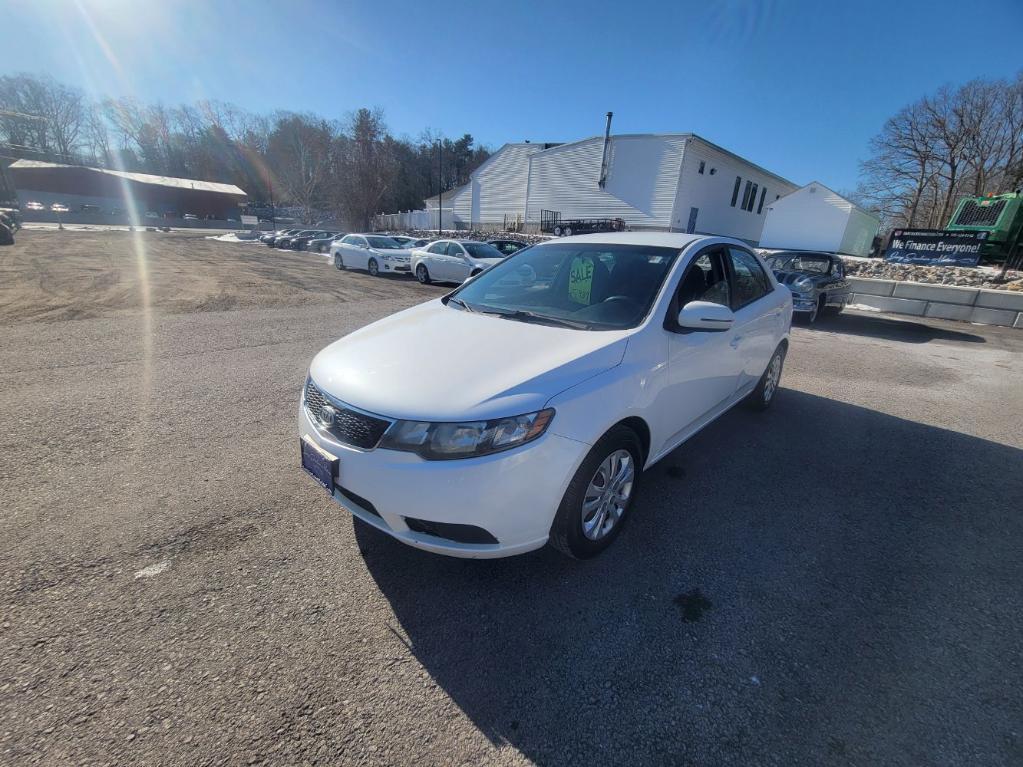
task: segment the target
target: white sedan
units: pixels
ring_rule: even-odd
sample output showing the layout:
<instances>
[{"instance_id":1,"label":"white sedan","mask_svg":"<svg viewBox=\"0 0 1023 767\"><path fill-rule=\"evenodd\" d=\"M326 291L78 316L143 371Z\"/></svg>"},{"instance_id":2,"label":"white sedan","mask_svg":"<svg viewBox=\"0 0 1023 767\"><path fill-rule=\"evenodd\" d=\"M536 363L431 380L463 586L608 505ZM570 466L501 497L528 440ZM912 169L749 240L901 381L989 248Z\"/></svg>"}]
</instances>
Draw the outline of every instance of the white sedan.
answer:
<instances>
[{"instance_id":1,"label":"white sedan","mask_svg":"<svg viewBox=\"0 0 1023 767\"><path fill-rule=\"evenodd\" d=\"M593 557L611 544L627 521L643 472L739 402L760 410L773 403L789 342L793 298L746 244L733 239L670 233L605 233L562 238L526 249L493 266L444 297L415 306L357 330L322 350L311 363L298 413L302 466L342 508L402 542L429 551L463 557L500 557L529 551L548 543L572 557Z\"/></svg>"},{"instance_id":2,"label":"white sedan","mask_svg":"<svg viewBox=\"0 0 1023 767\"><path fill-rule=\"evenodd\" d=\"M424 248L412 250L411 266L412 271L421 284L436 282L461 283L470 277L502 261L506 256L489 243L465 240L439 240Z\"/></svg>"},{"instance_id":3,"label":"white sedan","mask_svg":"<svg viewBox=\"0 0 1023 767\"><path fill-rule=\"evenodd\" d=\"M409 274L411 270L411 251L404 248L396 241L387 236L370 234L349 234L331 244L330 255L335 267L340 270L352 268L368 271L371 276L378 276L385 274Z\"/></svg>"}]
</instances>

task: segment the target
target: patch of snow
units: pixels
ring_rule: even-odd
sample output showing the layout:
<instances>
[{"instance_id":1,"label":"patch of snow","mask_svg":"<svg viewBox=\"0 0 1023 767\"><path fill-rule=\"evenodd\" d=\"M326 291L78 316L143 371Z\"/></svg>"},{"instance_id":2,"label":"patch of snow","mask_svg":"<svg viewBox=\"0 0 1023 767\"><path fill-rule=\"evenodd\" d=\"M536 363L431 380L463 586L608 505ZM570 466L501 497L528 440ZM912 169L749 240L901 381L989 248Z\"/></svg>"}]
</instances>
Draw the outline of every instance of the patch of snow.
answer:
<instances>
[{"instance_id":1,"label":"patch of snow","mask_svg":"<svg viewBox=\"0 0 1023 767\"><path fill-rule=\"evenodd\" d=\"M153 577L162 573L169 569L171 563L168 559L163 561L143 568L134 573L134 579Z\"/></svg>"}]
</instances>

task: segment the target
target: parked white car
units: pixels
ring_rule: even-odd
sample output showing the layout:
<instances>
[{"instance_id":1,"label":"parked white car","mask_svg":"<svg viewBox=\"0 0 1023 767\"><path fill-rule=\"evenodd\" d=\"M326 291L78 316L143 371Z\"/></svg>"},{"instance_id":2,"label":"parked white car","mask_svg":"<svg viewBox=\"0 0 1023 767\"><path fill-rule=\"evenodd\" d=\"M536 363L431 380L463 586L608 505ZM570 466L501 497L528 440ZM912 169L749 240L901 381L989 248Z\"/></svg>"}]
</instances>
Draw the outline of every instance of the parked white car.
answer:
<instances>
[{"instance_id":1,"label":"parked white car","mask_svg":"<svg viewBox=\"0 0 1023 767\"><path fill-rule=\"evenodd\" d=\"M421 283L426 284L437 282L462 283L470 277L498 263L505 258L504 254L488 243L465 240L440 240L422 248L413 250L411 262L412 272Z\"/></svg>"},{"instance_id":2,"label":"parked white car","mask_svg":"<svg viewBox=\"0 0 1023 767\"><path fill-rule=\"evenodd\" d=\"M740 401L762 409L772 403L782 373L792 316L792 296L744 243L725 238L666 233L605 233L563 238L512 255L444 297L421 304L366 326L323 349L312 361L298 413L302 465L345 508L365 522L414 547L461 557L500 557L528 551L549 543L564 553L581 558L597 555L617 537L633 502L642 472Z\"/></svg>"},{"instance_id":3,"label":"parked white car","mask_svg":"<svg viewBox=\"0 0 1023 767\"><path fill-rule=\"evenodd\" d=\"M331 244L330 253L335 267L340 270L352 268L366 270L373 276L391 273L402 274L410 274L411 252L389 237L381 235L367 234L350 234Z\"/></svg>"}]
</instances>

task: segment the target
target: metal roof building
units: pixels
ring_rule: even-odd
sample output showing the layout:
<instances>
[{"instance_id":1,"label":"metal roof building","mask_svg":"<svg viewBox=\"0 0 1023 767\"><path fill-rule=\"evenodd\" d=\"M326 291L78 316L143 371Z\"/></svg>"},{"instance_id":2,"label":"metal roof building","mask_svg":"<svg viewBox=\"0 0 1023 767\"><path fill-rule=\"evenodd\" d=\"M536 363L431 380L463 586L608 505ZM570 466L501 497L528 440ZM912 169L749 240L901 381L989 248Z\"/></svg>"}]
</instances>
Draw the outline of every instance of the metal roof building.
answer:
<instances>
[{"instance_id":1,"label":"metal roof building","mask_svg":"<svg viewBox=\"0 0 1023 767\"><path fill-rule=\"evenodd\" d=\"M524 215L527 224L539 224L543 211L556 212L562 219L621 218L631 228L733 236L757 244L763 228L765 205L797 189L796 184L692 133L667 133L597 136L547 149L530 156Z\"/></svg>"},{"instance_id":2,"label":"metal roof building","mask_svg":"<svg viewBox=\"0 0 1023 767\"><path fill-rule=\"evenodd\" d=\"M225 219L238 216L239 205L248 197L240 187L229 184L83 166L77 166L21 159L11 164L8 169L21 203L38 202L46 206L56 203L68 206L70 214L121 215L134 208L140 218L147 212L154 212L163 217L176 218L188 213L202 218Z\"/></svg>"}]
</instances>

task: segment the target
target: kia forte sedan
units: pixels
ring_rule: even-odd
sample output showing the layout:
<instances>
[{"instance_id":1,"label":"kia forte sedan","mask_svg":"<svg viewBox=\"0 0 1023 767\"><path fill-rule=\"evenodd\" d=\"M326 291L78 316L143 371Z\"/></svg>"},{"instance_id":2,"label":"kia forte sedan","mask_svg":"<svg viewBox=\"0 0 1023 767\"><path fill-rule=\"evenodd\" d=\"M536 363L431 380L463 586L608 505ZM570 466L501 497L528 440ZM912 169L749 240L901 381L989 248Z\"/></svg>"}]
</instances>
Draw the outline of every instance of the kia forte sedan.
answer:
<instances>
[{"instance_id":1,"label":"kia forte sedan","mask_svg":"<svg viewBox=\"0 0 1023 767\"><path fill-rule=\"evenodd\" d=\"M466 557L497 557L518 554L549 544L573 558L598 555L619 536L632 508L644 471L740 401L759 409L771 405L782 373L792 316L792 296L745 244L731 239L668 233L605 233L564 238L528 248L499 262L444 297L410 308L367 326L326 347L311 362L298 413L301 465L339 504L361 520L410 545L438 553Z\"/></svg>"}]
</instances>

